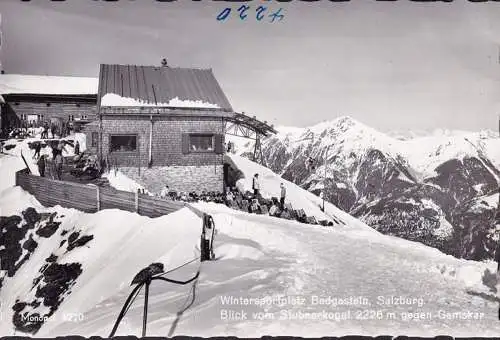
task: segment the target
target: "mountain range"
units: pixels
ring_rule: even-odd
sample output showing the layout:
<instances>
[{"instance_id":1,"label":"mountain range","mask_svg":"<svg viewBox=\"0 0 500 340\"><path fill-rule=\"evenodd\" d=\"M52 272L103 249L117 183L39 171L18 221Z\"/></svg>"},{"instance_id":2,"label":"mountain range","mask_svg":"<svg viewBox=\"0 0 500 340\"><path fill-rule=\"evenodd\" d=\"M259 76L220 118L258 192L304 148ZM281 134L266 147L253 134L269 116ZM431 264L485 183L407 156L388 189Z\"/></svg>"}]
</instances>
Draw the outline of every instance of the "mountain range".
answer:
<instances>
[{"instance_id":1,"label":"mountain range","mask_svg":"<svg viewBox=\"0 0 500 340\"><path fill-rule=\"evenodd\" d=\"M278 133L262 140L263 159L269 168L284 178L316 194L324 192L325 199L383 233L427 244L455 257L473 260L491 259L494 254L500 226L498 211L500 171L500 139L497 133L490 131L473 132L444 130L382 133L347 116L330 121L326 121L307 128L277 127ZM253 143L234 138L236 153L249 157L253 154ZM313 161L312 169L305 164L310 156Z\"/></svg>"}]
</instances>

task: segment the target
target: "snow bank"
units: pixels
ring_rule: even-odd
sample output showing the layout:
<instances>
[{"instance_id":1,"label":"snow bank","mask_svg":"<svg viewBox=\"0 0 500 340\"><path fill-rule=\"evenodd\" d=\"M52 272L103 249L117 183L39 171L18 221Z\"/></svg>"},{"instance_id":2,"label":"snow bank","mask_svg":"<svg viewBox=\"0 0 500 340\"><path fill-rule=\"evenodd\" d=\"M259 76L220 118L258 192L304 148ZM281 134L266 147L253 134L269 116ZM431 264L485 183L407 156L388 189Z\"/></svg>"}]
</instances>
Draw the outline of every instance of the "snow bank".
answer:
<instances>
[{"instance_id":1,"label":"snow bank","mask_svg":"<svg viewBox=\"0 0 500 340\"><path fill-rule=\"evenodd\" d=\"M113 93L106 93L101 100L101 106L118 107L175 107L198 108L220 108L217 104L213 104L204 102L200 100L193 101L191 100L182 100L177 97L173 98L167 103L157 103L157 104L144 101L138 100L134 98L127 97L123 97Z\"/></svg>"},{"instance_id":2,"label":"snow bank","mask_svg":"<svg viewBox=\"0 0 500 340\"><path fill-rule=\"evenodd\" d=\"M154 262L162 262L166 269L176 267L194 258L199 258L199 240L202 220L187 208L159 218L154 219L115 209L104 210L94 214L88 214L72 209L63 208L59 206L48 208L41 207L33 197L17 187L5 190L0 195L0 205L3 217L18 213L30 206L34 207L39 212L57 212L61 224L53 236L45 239L38 239L39 244L28 261L19 269L14 278L6 278L0 291L0 299L2 306L3 317L0 321L0 334L14 334L11 321L13 310L4 306L12 306L17 298L23 299L31 295L33 279L40 275L39 271L45 263L45 259L52 255L57 256L57 264L80 263L84 272L78 277L75 286L71 288L71 294L67 295L61 307L43 326L43 330L50 333L50 329L67 320L67 315L79 315L97 306L106 299L113 296L119 297L114 301L118 304L124 303L122 296L128 294L131 280L141 269ZM85 246L68 251L65 244L61 244L61 240L67 238L72 232L78 232L82 235L92 235L93 239Z\"/></svg>"},{"instance_id":3,"label":"snow bank","mask_svg":"<svg viewBox=\"0 0 500 340\"><path fill-rule=\"evenodd\" d=\"M0 192L11 187L15 186L15 172L26 168L25 164L20 157L9 155L4 154L0 154ZM33 169L32 165L29 167ZM4 207L0 207L0 209Z\"/></svg>"}]
</instances>

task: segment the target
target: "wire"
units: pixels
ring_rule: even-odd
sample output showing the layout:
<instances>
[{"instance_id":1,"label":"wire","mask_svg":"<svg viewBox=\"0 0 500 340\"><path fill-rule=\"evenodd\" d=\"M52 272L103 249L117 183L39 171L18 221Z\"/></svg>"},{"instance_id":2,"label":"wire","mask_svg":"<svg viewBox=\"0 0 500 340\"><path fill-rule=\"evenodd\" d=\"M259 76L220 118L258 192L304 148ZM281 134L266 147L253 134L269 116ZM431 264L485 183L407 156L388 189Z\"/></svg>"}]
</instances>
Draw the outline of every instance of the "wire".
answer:
<instances>
[{"instance_id":1,"label":"wire","mask_svg":"<svg viewBox=\"0 0 500 340\"><path fill-rule=\"evenodd\" d=\"M163 276L172 272L188 265L200 259L199 256L198 256L183 264L168 271L160 273L161 274L155 274L157 275L152 277L154 278Z\"/></svg>"}]
</instances>

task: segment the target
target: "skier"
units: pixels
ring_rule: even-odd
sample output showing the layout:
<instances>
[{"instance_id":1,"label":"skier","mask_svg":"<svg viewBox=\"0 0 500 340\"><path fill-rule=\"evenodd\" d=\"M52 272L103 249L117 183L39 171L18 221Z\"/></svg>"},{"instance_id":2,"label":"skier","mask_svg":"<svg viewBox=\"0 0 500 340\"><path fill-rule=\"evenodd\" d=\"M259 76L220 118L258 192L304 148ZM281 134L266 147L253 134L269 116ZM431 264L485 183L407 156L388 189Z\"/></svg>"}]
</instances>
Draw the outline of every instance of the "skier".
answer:
<instances>
[{"instance_id":1,"label":"skier","mask_svg":"<svg viewBox=\"0 0 500 340\"><path fill-rule=\"evenodd\" d=\"M260 185L258 177L259 175L256 173L253 178L253 183L252 187L254 191L254 197L258 197L260 190Z\"/></svg>"},{"instance_id":2,"label":"skier","mask_svg":"<svg viewBox=\"0 0 500 340\"><path fill-rule=\"evenodd\" d=\"M280 208L283 212L284 209L286 193L286 189L283 183L281 183L280 186L281 191L280 194Z\"/></svg>"},{"instance_id":3,"label":"skier","mask_svg":"<svg viewBox=\"0 0 500 340\"><path fill-rule=\"evenodd\" d=\"M41 155L39 159L38 160L37 164L40 176L41 177L45 177L45 165L46 167L45 160L45 155Z\"/></svg>"}]
</instances>

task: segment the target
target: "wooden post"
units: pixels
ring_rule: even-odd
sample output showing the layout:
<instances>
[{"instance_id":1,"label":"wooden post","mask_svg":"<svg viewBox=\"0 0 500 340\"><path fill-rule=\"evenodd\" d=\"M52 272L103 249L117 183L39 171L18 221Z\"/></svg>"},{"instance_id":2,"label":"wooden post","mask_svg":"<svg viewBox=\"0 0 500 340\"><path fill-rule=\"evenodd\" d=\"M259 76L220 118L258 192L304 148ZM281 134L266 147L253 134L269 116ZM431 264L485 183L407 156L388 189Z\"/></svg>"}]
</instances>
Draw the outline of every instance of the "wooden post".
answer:
<instances>
[{"instance_id":1,"label":"wooden post","mask_svg":"<svg viewBox=\"0 0 500 340\"><path fill-rule=\"evenodd\" d=\"M96 188L97 207L97 211L100 211L100 189L98 185Z\"/></svg>"},{"instance_id":2,"label":"wooden post","mask_svg":"<svg viewBox=\"0 0 500 340\"><path fill-rule=\"evenodd\" d=\"M138 213L139 211L139 189L137 189L137 191L135 193L135 212Z\"/></svg>"}]
</instances>

